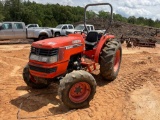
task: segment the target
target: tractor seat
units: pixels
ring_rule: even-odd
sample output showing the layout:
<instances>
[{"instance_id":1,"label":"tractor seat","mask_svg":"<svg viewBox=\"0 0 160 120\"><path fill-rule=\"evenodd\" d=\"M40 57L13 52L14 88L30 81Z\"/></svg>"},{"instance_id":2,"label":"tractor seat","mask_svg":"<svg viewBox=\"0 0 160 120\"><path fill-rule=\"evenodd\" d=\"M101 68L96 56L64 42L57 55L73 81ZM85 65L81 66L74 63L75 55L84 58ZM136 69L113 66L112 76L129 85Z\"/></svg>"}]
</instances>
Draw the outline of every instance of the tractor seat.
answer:
<instances>
[{"instance_id":1,"label":"tractor seat","mask_svg":"<svg viewBox=\"0 0 160 120\"><path fill-rule=\"evenodd\" d=\"M87 36L85 41L86 49L87 50L92 50L96 45L98 41L98 33L96 31L92 31L90 32L89 32Z\"/></svg>"}]
</instances>

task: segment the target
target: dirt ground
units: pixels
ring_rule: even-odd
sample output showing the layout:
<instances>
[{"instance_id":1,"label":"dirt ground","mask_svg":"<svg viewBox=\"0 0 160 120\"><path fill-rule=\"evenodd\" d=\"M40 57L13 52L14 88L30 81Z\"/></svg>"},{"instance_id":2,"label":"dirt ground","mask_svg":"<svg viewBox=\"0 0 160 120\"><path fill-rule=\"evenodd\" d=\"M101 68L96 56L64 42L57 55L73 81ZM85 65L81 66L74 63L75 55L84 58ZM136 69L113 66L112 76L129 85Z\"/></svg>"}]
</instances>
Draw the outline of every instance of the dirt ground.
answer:
<instances>
[{"instance_id":1,"label":"dirt ground","mask_svg":"<svg viewBox=\"0 0 160 120\"><path fill-rule=\"evenodd\" d=\"M0 119L3 120L29 119L38 120L152 120L160 120L160 55L160 44L155 48L136 48L132 49L132 48L127 49L123 44L123 54L121 68L117 79L109 83L105 81L98 75L94 75L98 85L97 87L97 91L94 98L90 103L90 106L87 108L75 110L70 110L65 107L60 101L57 95L58 84L53 83L48 89L37 90L27 87L22 78L22 71L24 67L28 61L28 57L30 50L30 44L23 44L21 45L1 45L0 48L0 99Z\"/></svg>"}]
</instances>

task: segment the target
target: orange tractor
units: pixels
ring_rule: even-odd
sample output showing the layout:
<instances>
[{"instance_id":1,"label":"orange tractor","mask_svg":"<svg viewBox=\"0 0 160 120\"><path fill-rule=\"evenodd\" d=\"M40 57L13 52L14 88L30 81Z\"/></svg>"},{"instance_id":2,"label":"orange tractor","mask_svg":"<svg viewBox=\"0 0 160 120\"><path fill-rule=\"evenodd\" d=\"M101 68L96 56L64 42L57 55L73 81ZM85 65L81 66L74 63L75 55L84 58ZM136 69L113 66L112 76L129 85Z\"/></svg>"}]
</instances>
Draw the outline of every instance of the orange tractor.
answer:
<instances>
[{"instance_id":1,"label":"orange tractor","mask_svg":"<svg viewBox=\"0 0 160 120\"><path fill-rule=\"evenodd\" d=\"M112 35L107 34L107 31L112 21L113 10L111 4L107 3L99 3L97 4L90 4L86 5L85 9L84 20L84 24L86 31L80 33L70 34L66 36L59 37L47 39L35 42L32 43L29 58L29 62L25 67L23 71L23 78L26 84L30 87L39 89L48 87L49 85L57 79L61 80L60 81L58 92L58 94L61 100L67 107L72 108L80 108L88 106L90 101L92 100L96 92L96 82L94 78L90 73L97 68L96 63L99 63L100 67L100 73L104 80L112 81L117 77L120 67L122 52L121 44L119 40L118 40ZM99 37L99 35L96 31L92 31L88 32L86 25L86 11L89 6L96 6L98 5L106 5L110 6L111 10L111 15L109 23L104 34ZM84 34L87 31L86 37ZM87 62L89 58L90 62Z\"/></svg>"}]
</instances>

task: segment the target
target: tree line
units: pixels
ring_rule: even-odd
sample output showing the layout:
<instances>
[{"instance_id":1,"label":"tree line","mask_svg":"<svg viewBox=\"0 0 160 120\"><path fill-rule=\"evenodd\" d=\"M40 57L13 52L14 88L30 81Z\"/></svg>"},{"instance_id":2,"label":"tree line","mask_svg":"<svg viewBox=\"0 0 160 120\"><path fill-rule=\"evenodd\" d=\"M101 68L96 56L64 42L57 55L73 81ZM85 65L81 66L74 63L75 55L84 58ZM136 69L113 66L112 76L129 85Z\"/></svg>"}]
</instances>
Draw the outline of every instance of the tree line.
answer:
<instances>
[{"instance_id":1,"label":"tree line","mask_svg":"<svg viewBox=\"0 0 160 120\"><path fill-rule=\"evenodd\" d=\"M26 23L24 24L28 24L35 23L41 25L39 26L48 27L54 27L59 24L66 23L73 23L81 21L83 21L84 15L84 8L79 6L73 7L75 6L65 6L57 4L42 4L34 2L19 0L1 0L0 3L0 22L5 21L22 21ZM160 27L160 20L157 19L157 20L148 19L143 17L135 18L137 17L132 16L128 18L124 17L119 14L114 14L113 17L115 21L120 21L138 25L156 27ZM98 18L105 19L110 17L108 12L103 11L99 11L98 13L93 12L95 11L89 10L91 11L87 11L87 18L89 19Z\"/></svg>"}]
</instances>

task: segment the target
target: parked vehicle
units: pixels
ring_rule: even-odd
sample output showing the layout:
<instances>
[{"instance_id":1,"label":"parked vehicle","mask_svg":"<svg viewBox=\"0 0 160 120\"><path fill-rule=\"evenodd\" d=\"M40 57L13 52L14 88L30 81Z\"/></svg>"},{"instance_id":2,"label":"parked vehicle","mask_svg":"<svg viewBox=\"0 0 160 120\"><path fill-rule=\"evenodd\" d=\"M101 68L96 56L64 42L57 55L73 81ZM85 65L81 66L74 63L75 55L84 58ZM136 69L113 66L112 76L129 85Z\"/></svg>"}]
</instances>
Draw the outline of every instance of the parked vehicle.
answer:
<instances>
[{"instance_id":1,"label":"parked vehicle","mask_svg":"<svg viewBox=\"0 0 160 120\"><path fill-rule=\"evenodd\" d=\"M88 31L88 32L93 31L97 31L99 33L103 33L106 31L104 30L95 30L95 29L94 25L88 24L86 24L86 30L84 24L80 24L76 26L75 29L66 30L66 35L73 33L79 32L83 32Z\"/></svg>"},{"instance_id":2,"label":"parked vehicle","mask_svg":"<svg viewBox=\"0 0 160 120\"><path fill-rule=\"evenodd\" d=\"M121 44L119 40L115 39L115 36L107 34L107 32L111 24L113 14L112 12L112 8L111 4L107 3L101 3L97 4L88 4L85 8L85 19L86 21L86 11L89 6L106 5L110 6L111 10L111 16L108 25L109 25L99 41L98 37L98 33L95 31L86 31L88 36L84 37L83 31L81 34L70 34L66 36L62 37L62 36L44 40L42 41L33 42L31 46L31 50L29 58L29 62L27 64L24 68L23 73L23 78L25 83L30 87L35 88L39 88L37 89L48 87L51 83L58 79L60 80L60 86L59 84L58 94L61 101L68 107L74 109L85 107L89 106L89 103L93 98L96 92L96 83L95 78L90 73L97 69L96 63L100 63L100 73L103 79L109 81L116 79L119 71L121 62L122 52ZM87 27L85 22L84 23L85 28Z\"/></svg>"},{"instance_id":3,"label":"parked vehicle","mask_svg":"<svg viewBox=\"0 0 160 120\"><path fill-rule=\"evenodd\" d=\"M36 28L40 26L37 24L29 24L25 26L27 27L25 28Z\"/></svg>"},{"instance_id":4,"label":"parked vehicle","mask_svg":"<svg viewBox=\"0 0 160 120\"><path fill-rule=\"evenodd\" d=\"M70 30L75 28L74 27L72 24L61 24L57 26L55 27L57 28L51 28L53 31L55 37L59 36L63 36L66 35L66 30Z\"/></svg>"},{"instance_id":5,"label":"parked vehicle","mask_svg":"<svg viewBox=\"0 0 160 120\"><path fill-rule=\"evenodd\" d=\"M66 33L67 35L71 33L80 32L86 31L85 28L84 24L80 24L76 26L75 29L72 29L66 30ZM86 24L86 26L88 30L88 31L92 31L95 30L94 25Z\"/></svg>"},{"instance_id":6,"label":"parked vehicle","mask_svg":"<svg viewBox=\"0 0 160 120\"><path fill-rule=\"evenodd\" d=\"M1 23L0 24L0 40L9 39L26 39L26 38L30 39L34 39L35 41L44 39L53 37L53 31L51 29L43 28L31 28L27 29L24 22L3 22Z\"/></svg>"}]
</instances>

